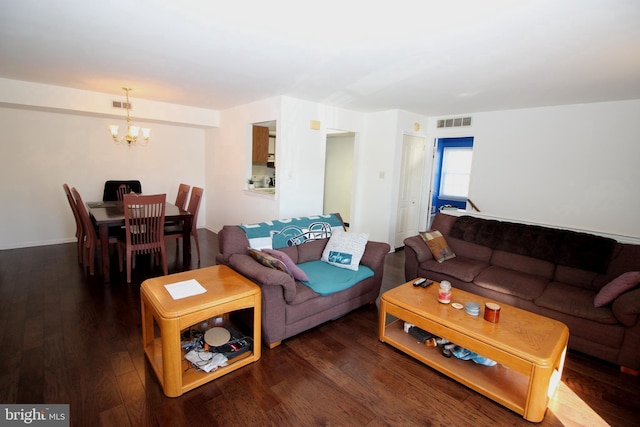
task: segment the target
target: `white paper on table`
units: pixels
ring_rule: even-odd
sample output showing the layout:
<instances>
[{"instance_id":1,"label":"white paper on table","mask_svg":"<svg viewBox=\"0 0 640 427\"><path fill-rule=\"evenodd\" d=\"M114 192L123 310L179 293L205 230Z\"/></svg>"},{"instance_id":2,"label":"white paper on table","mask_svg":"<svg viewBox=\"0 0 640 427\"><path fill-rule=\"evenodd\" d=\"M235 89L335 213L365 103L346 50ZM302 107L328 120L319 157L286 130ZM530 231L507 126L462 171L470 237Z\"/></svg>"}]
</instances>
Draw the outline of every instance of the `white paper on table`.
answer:
<instances>
[{"instance_id":1,"label":"white paper on table","mask_svg":"<svg viewBox=\"0 0 640 427\"><path fill-rule=\"evenodd\" d=\"M206 292L206 289L194 279L190 279L190 280L178 282L174 283L175 284L164 285L167 290L170 294L174 300L179 299L185 298L191 296L201 294Z\"/></svg>"}]
</instances>

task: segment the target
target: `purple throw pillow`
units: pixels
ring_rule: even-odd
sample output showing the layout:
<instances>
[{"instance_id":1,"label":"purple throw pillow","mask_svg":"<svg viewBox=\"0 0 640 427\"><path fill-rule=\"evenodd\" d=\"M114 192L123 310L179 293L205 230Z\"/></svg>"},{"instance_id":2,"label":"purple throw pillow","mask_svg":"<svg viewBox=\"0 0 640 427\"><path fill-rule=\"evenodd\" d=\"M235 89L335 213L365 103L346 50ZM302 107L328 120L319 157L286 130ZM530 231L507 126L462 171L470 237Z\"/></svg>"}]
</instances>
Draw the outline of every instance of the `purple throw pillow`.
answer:
<instances>
[{"instance_id":1,"label":"purple throw pillow","mask_svg":"<svg viewBox=\"0 0 640 427\"><path fill-rule=\"evenodd\" d=\"M309 281L308 277L304 271L298 267L288 255L284 252L272 249L268 249L264 248L262 251L278 259L283 262L291 274L293 275L294 279L301 281Z\"/></svg>"},{"instance_id":2,"label":"purple throw pillow","mask_svg":"<svg viewBox=\"0 0 640 427\"><path fill-rule=\"evenodd\" d=\"M640 271L630 272L624 273L613 280L604 286L595 297L594 304L595 307L600 307L608 304L615 300L620 295L628 290L632 289L640 283Z\"/></svg>"}]
</instances>

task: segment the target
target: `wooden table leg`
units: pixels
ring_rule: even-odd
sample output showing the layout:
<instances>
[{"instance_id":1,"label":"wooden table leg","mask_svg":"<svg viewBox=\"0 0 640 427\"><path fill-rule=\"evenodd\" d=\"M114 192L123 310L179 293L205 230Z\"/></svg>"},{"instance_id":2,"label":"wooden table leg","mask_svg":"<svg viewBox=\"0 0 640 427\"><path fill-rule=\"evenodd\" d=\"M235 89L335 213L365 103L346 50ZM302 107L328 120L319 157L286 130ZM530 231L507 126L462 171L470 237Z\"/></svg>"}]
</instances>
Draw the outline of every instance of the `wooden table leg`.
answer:
<instances>
[{"instance_id":1,"label":"wooden table leg","mask_svg":"<svg viewBox=\"0 0 640 427\"><path fill-rule=\"evenodd\" d=\"M101 224L99 227L100 240L101 252L103 275L103 279L105 283L110 283L110 274L109 251L109 247L108 226L105 224Z\"/></svg>"},{"instance_id":2,"label":"wooden table leg","mask_svg":"<svg viewBox=\"0 0 640 427\"><path fill-rule=\"evenodd\" d=\"M163 389L166 396L171 397L176 397L183 394L182 385L182 361L183 355L180 343L179 319L167 319L159 318L160 325L159 326L160 330L162 351Z\"/></svg>"},{"instance_id":3,"label":"wooden table leg","mask_svg":"<svg viewBox=\"0 0 640 427\"><path fill-rule=\"evenodd\" d=\"M192 216L188 216L184 219L183 236L183 271L186 271L190 269L191 259L191 238L192 220Z\"/></svg>"}]
</instances>

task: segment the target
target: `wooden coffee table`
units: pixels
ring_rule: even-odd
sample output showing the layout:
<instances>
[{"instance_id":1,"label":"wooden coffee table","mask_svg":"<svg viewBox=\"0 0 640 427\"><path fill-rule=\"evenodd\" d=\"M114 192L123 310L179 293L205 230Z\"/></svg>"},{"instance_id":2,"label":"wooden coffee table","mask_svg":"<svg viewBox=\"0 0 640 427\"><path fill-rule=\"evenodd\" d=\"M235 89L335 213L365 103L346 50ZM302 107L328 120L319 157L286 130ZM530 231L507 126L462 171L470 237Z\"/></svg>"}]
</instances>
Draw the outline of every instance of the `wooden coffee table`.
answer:
<instances>
[{"instance_id":1,"label":"wooden coffee table","mask_svg":"<svg viewBox=\"0 0 640 427\"><path fill-rule=\"evenodd\" d=\"M442 304L437 301L438 282L425 288L414 287L412 281L385 292L380 299L379 340L393 346L483 395L520 414L529 421L538 422L543 419L550 398L553 394L561 376L569 334L568 328L561 322L457 289L452 289L452 303L477 302L481 308L480 316L472 316L447 304ZM427 348L403 330L404 321L497 362L495 366L490 367L479 365L473 362L442 356L440 348ZM487 301L501 305L499 323L491 323L483 319L484 305ZM388 324L388 315L397 318Z\"/></svg>"},{"instance_id":2,"label":"wooden coffee table","mask_svg":"<svg viewBox=\"0 0 640 427\"><path fill-rule=\"evenodd\" d=\"M215 266L149 279L141 284L142 332L144 351L167 397L181 396L183 393L258 360L261 355L261 288L227 266ZM244 309L253 309L253 350L231 360L228 365L208 373L190 367L190 363L184 359L184 353L181 348L181 331L208 319L220 316L227 317L228 313ZM174 300L166 289L165 285L189 280L194 279L206 289L205 293Z\"/></svg>"}]
</instances>

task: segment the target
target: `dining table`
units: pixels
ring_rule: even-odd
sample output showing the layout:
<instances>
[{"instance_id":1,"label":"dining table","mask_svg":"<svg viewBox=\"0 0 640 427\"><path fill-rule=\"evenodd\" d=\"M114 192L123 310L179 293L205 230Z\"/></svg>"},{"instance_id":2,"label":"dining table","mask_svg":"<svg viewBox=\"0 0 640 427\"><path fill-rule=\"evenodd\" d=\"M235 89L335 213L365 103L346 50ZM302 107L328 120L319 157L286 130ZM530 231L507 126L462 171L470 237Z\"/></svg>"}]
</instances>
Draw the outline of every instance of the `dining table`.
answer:
<instances>
[{"instance_id":1,"label":"dining table","mask_svg":"<svg viewBox=\"0 0 640 427\"><path fill-rule=\"evenodd\" d=\"M94 202L86 202L91 220L98 229L98 235L100 242L103 276L104 283L110 283L110 277L109 238L111 229L118 229L125 226L124 209L123 203L118 201L98 201ZM182 248L183 270L189 270L191 261L191 231L193 216L189 211L184 210L169 202L166 202L165 213L165 223L172 223L179 222L183 224L183 244Z\"/></svg>"}]
</instances>

